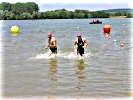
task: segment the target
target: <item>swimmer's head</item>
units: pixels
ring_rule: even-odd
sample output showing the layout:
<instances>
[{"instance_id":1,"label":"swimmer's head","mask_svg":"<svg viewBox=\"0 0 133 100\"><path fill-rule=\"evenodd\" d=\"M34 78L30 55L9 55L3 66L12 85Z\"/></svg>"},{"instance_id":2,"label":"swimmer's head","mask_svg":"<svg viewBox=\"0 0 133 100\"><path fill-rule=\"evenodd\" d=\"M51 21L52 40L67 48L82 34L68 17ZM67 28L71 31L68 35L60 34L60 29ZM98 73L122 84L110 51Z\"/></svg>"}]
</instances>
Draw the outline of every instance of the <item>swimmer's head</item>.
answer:
<instances>
[{"instance_id":1,"label":"swimmer's head","mask_svg":"<svg viewBox=\"0 0 133 100\"><path fill-rule=\"evenodd\" d=\"M51 38L52 37L52 33L50 32L48 32L48 38Z\"/></svg>"},{"instance_id":2,"label":"swimmer's head","mask_svg":"<svg viewBox=\"0 0 133 100\"><path fill-rule=\"evenodd\" d=\"M79 31L77 34L77 37L81 37L82 35Z\"/></svg>"}]
</instances>

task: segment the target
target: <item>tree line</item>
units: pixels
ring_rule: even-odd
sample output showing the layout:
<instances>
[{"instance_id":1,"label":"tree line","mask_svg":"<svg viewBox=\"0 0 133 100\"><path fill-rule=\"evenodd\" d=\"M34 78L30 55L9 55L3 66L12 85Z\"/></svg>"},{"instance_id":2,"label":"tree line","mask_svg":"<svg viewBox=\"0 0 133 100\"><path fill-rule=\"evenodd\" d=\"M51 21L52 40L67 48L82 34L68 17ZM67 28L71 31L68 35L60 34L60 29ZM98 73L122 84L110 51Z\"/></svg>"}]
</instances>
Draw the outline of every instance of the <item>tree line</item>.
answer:
<instances>
[{"instance_id":1,"label":"tree line","mask_svg":"<svg viewBox=\"0 0 133 100\"><path fill-rule=\"evenodd\" d=\"M90 18L109 18L111 16L126 16L128 18L132 17L132 14L128 12L124 12L110 13L102 11L92 11L94 12L87 10L83 10L77 9L74 11L69 11L65 9L54 10L52 11L39 12L39 7L36 3L32 2L22 3L13 3L4 2L0 3L0 19L3 20L15 20L32 19L69 19Z\"/></svg>"}]
</instances>

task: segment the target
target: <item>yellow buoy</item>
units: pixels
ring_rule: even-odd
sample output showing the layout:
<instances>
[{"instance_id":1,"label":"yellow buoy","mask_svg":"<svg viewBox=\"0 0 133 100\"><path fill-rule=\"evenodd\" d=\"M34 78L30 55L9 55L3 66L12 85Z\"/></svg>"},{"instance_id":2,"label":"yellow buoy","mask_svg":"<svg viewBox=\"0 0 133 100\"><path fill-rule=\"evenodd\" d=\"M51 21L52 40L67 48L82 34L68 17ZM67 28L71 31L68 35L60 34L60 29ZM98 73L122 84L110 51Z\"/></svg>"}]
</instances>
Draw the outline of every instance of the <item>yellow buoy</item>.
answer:
<instances>
[{"instance_id":1,"label":"yellow buoy","mask_svg":"<svg viewBox=\"0 0 133 100\"><path fill-rule=\"evenodd\" d=\"M19 33L19 27L17 26L12 26L11 29L11 35L13 36L17 36Z\"/></svg>"}]
</instances>

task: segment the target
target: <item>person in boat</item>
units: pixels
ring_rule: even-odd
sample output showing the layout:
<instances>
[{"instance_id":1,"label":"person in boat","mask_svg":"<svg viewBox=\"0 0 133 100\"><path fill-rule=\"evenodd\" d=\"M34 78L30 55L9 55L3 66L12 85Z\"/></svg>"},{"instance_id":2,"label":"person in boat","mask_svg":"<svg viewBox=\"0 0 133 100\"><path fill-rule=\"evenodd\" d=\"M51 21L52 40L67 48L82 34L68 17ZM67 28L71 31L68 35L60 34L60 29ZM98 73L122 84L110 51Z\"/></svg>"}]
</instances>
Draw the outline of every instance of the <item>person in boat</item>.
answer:
<instances>
[{"instance_id":1,"label":"person in boat","mask_svg":"<svg viewBox=\"0 0 133 100\"><path fill-rule=\"evenodd\" d=\"M83 36L82 38L82 33L78 32L80 33L77 33L77 37L75 41L74 42L74 48L77 48L77 55L81 54L79 55L82 56L83 56L84 52L84 48L86 48L88 44L85 38Z\"/></svg>"},{"instance_id":2,"label":"person in boat","mask_svg":"<svg viewBox=\"0 0 133 100\"><path fill-rule=\"evenodd\" d=\"M99 23L101 21L97 20L96 23Z\"/></svg>"},{"instance_id":3,"label":"person in boat","mask_svg":"<svg viewBox=\"0 0 133 100\"><path fill-rule=\"evenodd\" d=\"M57 54L57 43L56 45L57 41L56 43L56 38L53 36L51 32L48 32L48 44L46 48L46 49L49 48L51 52L51 54Z\"/></svg>"}]
</instances>

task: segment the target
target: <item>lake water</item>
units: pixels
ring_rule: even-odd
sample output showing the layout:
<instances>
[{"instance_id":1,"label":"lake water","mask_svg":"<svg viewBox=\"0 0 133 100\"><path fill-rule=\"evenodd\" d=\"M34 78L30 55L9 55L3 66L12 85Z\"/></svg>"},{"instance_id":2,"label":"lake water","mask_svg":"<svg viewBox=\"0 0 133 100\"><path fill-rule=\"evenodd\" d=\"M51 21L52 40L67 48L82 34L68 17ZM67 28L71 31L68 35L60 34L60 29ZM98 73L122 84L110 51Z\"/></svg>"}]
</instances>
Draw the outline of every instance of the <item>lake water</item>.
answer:
<instances>
[{"instance_id":1,"label":"lake water","mask_svg":"<svg viewBox=\"0 0 133 100\"><path fill-rule=\"evenodd\" d=\"M39 20L19 20L3 21L2 24L3 25L2 30L3 55L2 70L3 68L3 95L6 97L16 97L21 96L25 97L30 96L69 96L76 97L74 96L89 97L125 97L129 96L130 92L130 70L131 62L130 64L131 47L130 42L131 38L131 27L132 19L126 19L101 19L103 24L88 24L92 19L61 19ZM89 44L85 51L85 60L79 60L76 55L74 51L72 46L77 32L82 32L86 38ZM52 31L57 40L58 54L55 59L50 59L46 56L48 51L44 48L47 43L47 32ZM111 39L106 40L103 36L103 28L104 23L111 23ZM10 27L13 25L18 25L20 29L20 36L16 37L11 36L10 31ZM124 47L119 46L121 41L125 43Z\"/></svg>"}]
</instances>

